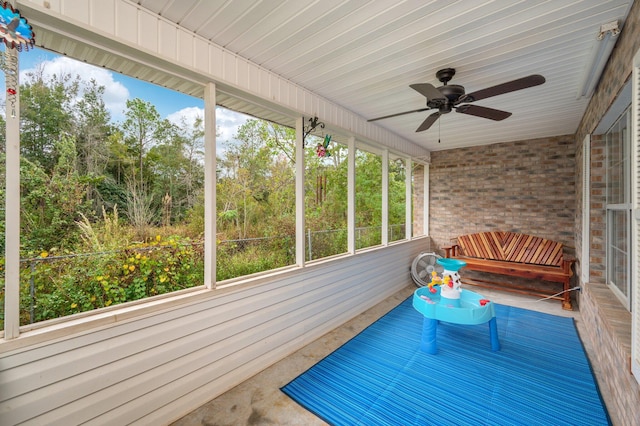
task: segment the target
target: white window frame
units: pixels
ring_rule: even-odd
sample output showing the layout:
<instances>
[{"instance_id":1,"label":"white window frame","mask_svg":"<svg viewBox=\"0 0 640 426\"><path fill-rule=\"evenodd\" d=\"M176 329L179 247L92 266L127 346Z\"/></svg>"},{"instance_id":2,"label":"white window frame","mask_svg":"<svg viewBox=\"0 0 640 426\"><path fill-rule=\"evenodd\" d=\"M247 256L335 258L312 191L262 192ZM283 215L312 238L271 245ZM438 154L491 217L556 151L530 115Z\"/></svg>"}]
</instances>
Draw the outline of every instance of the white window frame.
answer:
<instances>
[{"instance_id":1,"label":"white window frame","mask_svg":"<svg viewBox=\"0 0 640 426\"><path fill-rule=\"evenodd\" d=\"M608 180L606 185L607 197L605 209L606 218L605 222L606 236L606 281L607 285L625 307L627 310L631 310L631 295L632 291L631 286L631 265L632 261L631 252L632 243L631 238L632 231L631 226L631 207L632 209L631 196L632 192L631 185L632 180L631 176L632 146L630 137L624 138L622 143L628 145L622 148L627 154L624 160L627 173L623 176L624 182L624 198L627 202L609 204L608 196L609 186ZM623 212L625 217L625 222L627 227L627 237L625 247L621 250L616 247L613 222L612 217L615 212ZM613 278L614 276L616 254L620 255L621 253L627 257L625 276L627 277L626 288L626 294L619 287L619 283L614 282ZM617 118L610 129L612 129L617 126L621 119L626 119L626 124L627 134L631 136L631 111L625 108L620 117ZM607 177L611 165L608 157L609 149L608 131L604 134L607 136L605 144L605 150L607 154L606 163Z\"/></svg>"},{"instance_id":2,"label":"white window frame","mask_svg":"<svg viewBox=\"0 0 640 426\"><path fill-rule=\"evenodd\" d=\"M582 188L583 192L582 197L582 251L580 263L581 267L581 283L588 283L590 279L590 237L589 239L590 231L590 176L591 166L590 162L591 158L591 135L587 135L583 142L583 184Z\"/></svg>"},{"instance_id":3,"label":"white window frame","mask_svg":"<svg viewBox=\"0 0 640 426\"><path fill-rule=\"evenodd\" d=\"M91 323L99 324L101 315L116 315L121 309L134 310L143 315L163 307L160 299L170 300L173 296L182 297L188 293L202 291L202 288L193 288L177 293L170 293L104 308L99 311L87 311L72 317L62 317L51 320L46 324L36 323L21 327L19 318L20 310L19 290L20 280L20 181L15 177L19 175L20 154L19 131L19 115L15 119L7 118L6 175L11 178L6 178L6 221L16 225L7 228L5 236L5 327L0 332L8 340L18 338L21 332L44 328L54 323L60 332L61 324L68 322L71 328L84 329L91 327ZM205 114L205 252L204 278L203 287L208 290L214 290L220 286L216 281L216 223L215 219L216 189L216 101L217 87L213 82L204 86ZM389 153L388 149L376 149L364 144L359 147L354 136L349 136L348 141L348 254L355 255L355 159L356 149L362 149L384 157L382 164L387 166L383 175L382 189L384 195L388 189L388 163ZM296 157L297 161L296 198L296 261L298 267L305 267L304 172L303 116L296 119ZM413 218L411 214L412 205L411 190L412 171L411 166L412 158L406 154L392 153L405 159L407 174L406 179L407 241L412 238ZM425 164L424 182L425 192L423 203L418 208L424 209L424 235L428 235L428 164ZM39 333L38 341L48 341L47 332ZM381 225L383 233L388 226L388 214ZM384 199L383 210L388 208L388 198ZM16 95L16 109L19 110L19 96ZM385 239L383 246L389 244Z\"/></svg>"},{"instance_id":4,"label":"white window frame","mask_svg":"<svg viewBox=\"0 0 640 426\"><path fill-rule=\"evenodd\" d=\"M640 278L640 50L634 55L632 71L632 106L631 133L632 145L631 149L632 165L632 202L633 206L632 221L632 231L631 235L632 245L631 261L632 267L631 284L632 326L631 367L633 375L638 383L640 383L640 298L638 292L640 288L639 282Z\"/></svg>"}]
</instances>

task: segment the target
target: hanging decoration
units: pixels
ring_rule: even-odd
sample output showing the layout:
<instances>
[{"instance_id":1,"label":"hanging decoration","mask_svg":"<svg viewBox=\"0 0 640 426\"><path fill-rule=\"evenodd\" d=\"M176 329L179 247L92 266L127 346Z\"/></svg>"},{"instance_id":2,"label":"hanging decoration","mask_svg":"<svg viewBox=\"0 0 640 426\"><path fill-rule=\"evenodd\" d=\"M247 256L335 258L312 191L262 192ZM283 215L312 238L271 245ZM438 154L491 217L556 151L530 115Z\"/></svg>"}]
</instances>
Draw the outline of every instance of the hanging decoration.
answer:
<instances>
[{"instance_id":1,"label":"hanging decoration","mask_svg":"<svg viewBox=\"0 0 640 426\"><path fill-rule=\"evenodd\" d=\"M326 173L322 172L316 176L316 205L319 205L326 201L327 195L327 178Z\"/></svg>"},{"instance_id":2,"label":"hanging decoration","mask_svg":"<svg viewBox=\"0 0 640 426\"><path fill-rule=\"evenodd\" d=\"M13 9L13 6L4 1L0 6L0 43L4 42L6 46L5 52L0 53L0 67L5 72L6 88L6 104L8 112L11 118L16 118L16 99L18 87L18 60L17 51L28 50L34 46L35 42L35 35L26 19L22 17L18 11Z\"/></svg>"},{"instance_id":3,"label":"hanging decoration","mask_svg":"<svg viewBox=\"0 0 640 426\"><path fill-rule=\"evenodd\" d=\"M12 5L4 1L0 8L0 42L4 42L8 48L15 49L19 51L23 49L28 50L35 45L35 34L25 18L21 16L18 10L14 10Z\"/></svg>"},{"instance_id":4,"label":"hanging decoration","mask_svg":"<svg viewBox=\"0 0 640 426\"><path fill-rule=\"evenodd\" d=\"M318 116L313 116L315 117L310 117L308 120L309 124L303 126L303 144L307 145L306 144L306 137L311 133L318 127L319 127L324 130L325 124L321 122L319 122Z\"/></svg>"},{"instance_id":5,"label":"hanging decoration","mask_svg":"<svg viewBox=\"0 0 640 426\"><path fill-rule=\"evenodd\" d=\"M316 152L319 158L320 157L328 157L332 155L328 149L328 147L331 141L331 135L326 134L322 143L318 143L316 147Z\"/></svg>"},{"instance_id":6,"label":"hanging decoration","mask_svg":"<svg viewBox=\"0 0 640 426\"><path fill-rule=\"evenodd\" d=\"M16 118L16 99L18 83L18 61L17 52L10 50L11 51L2 52L2 68L5 73L6 97L6 106L8 115L12 118Z\"/></svg>"},{"instance_id":7,"label":"hanging decoration","mask_svg":"<svg viewBox=\"0 0 640 426\"><path fill-rule=\"evenodd\" d=\"M308 124L303 126L303 143L306 147L306 137L310 134L317 128L324 129L325 125L323 122L320 122L317 116L308 118ZM319 157L325 157L332 156L328 149L328 147L331 141L331 135L326 134L322 143L318 143L316 146L316 152ZM304 117L303 120L304 123Z\"/></svg>"}]
</instances>

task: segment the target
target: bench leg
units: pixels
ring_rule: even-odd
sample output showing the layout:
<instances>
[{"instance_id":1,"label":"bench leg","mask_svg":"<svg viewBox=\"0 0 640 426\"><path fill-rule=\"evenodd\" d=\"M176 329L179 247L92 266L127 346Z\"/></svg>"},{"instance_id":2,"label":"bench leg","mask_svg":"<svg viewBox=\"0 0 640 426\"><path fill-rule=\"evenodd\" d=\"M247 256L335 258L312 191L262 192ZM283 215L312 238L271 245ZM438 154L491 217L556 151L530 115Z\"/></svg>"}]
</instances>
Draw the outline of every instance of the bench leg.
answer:
<instances>
[{"instance_id":1,"label":"bench leg","mask_svg":"<svg viewBox=\"0 0 640 426\"><path fill-rule=\"evenodd\" d=\"M571 293L569 290L570 288L570 279L567 279L563 284L564 294L563 292L562 307L565 310L572 310Z\"/></svg>"}]
</instances>

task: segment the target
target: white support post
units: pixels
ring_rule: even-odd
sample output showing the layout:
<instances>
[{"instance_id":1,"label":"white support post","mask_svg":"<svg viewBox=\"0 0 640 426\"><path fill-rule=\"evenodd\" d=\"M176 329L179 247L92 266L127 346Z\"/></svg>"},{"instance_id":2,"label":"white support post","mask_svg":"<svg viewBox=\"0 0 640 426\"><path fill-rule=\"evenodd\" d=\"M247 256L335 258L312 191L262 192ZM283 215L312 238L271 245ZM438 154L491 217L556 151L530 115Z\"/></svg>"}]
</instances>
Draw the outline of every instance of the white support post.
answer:
<instances>
[{"instance_id":1,"label":"white support post","mask_svg":"<svg viewBox=\"0 0 640 426\"><path fill-rule=\"evenodd\" d=\"M413 223L412 204L413 206L412 197L412 162L410 158L406 158L405 161L405 239L410 240L413 235Z\"/></svg>"},{"instance_id":2,"label":"white support post","mask_svg":"<svg viewBox=\"0 0 640 426\"><path fill-rule=\"evenodd\" d=\"M348 241L348 253L354 254L356 249L355 238L355 228L356 224L355 213L355 168L356 146L354 137L350 137L347 144L348 148L348 160L347 183L348 187L347 198L348 196L347 205L347 219Z\"/></svg>"},{"instance_id":3,"label":"white support post","mask_svg":"<svg viewBox=\"0 0 640 426\"><path fill-rule=\"evenodd\" d=\"M204 189L205 193L204 244L204 283L207 288L212 289L216 287L217 234L216 217L216 107L216 84L210 83L205 88L204 96L205 106L205 176Z\"/></svg>"},{"instance_id":4,"label":"white support post","mask_svg":"<svg viewBox=\"0 0 640 426\"><path fill-rule=\"evenodd\" d=\"M305 200L304 185L305 179L304 142L303 138L304 126L303 117L296 118L296 149L295 156L296 160L295 169L295 191L296 213L296 262L298 266L303 267L305 263L305 211L304 206Z\"/></svg>"},{"instance_id":5,"label":"white support post","mask_svg":"<svg viewBox=\"0 0 640 426\"><path fill-rule=\"evenodd\" d=\"M381 243L383 246L387 246L389 242L389 152L387 148L382 151L382 195L381 228Z\"/></svg>"},{"instance_id":6,"label":"white support post","mask_svg":"<svg viewBox=\"0 0 640 426\"><path fill-rule=\"evenodd\" d=\"M429 223L429 202L430 198L429 179L429 164L424 164L424 172L423 176L424 184L423 209L423 227L425 236L430 236Z\"/></svg>"},{"instance_id":7,"label":"white support post","mask_svg":"<svg viewBox=\"0 0 640 426\"><path fill-rule=\"evenodd\" d=\"M20 318L20 300L19 296L20 284L20 131L19 127L20 119L18 64L18 52L11 48L5 48L6 62L10 69L4 70L7 76L5 87L15 89L15 95L6 101L6 155L5 222L5 316L4 323L5 339L13 339L19 337Z\"/></svg>"}]
</instances>

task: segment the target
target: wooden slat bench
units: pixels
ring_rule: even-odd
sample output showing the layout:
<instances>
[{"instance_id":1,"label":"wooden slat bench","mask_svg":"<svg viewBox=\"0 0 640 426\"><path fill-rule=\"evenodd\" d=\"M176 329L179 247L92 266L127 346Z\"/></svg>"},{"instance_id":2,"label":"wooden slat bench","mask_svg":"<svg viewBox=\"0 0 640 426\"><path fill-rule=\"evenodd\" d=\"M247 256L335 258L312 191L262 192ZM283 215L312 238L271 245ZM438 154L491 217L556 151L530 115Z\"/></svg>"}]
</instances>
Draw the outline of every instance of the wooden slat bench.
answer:
<instances>
[{"instance_id":1,"label":"wooden slat bench","mask_svg":"<svg viewBox=\"0 0 640 426\"><path fill-rule=\"evenodd\" d=\"M570 286L570 279L573 274L572 266L576 259L565 255L561 243L542 238L519 233L495 231L464 235L457 238L457 243L449 247L444 247L446 258L456 258L464 261L468 264L461 272L465 270L477 271L558 283L562 283L564 292L552 298L561 300L563 309L572 310ZM478 279L466 279L463 275L463 282L474 285L539 296L548 296L555 295L561 291L553 291L542 288L532 288L520 285L501 283Z\"/></svg>"}]
</instances>

